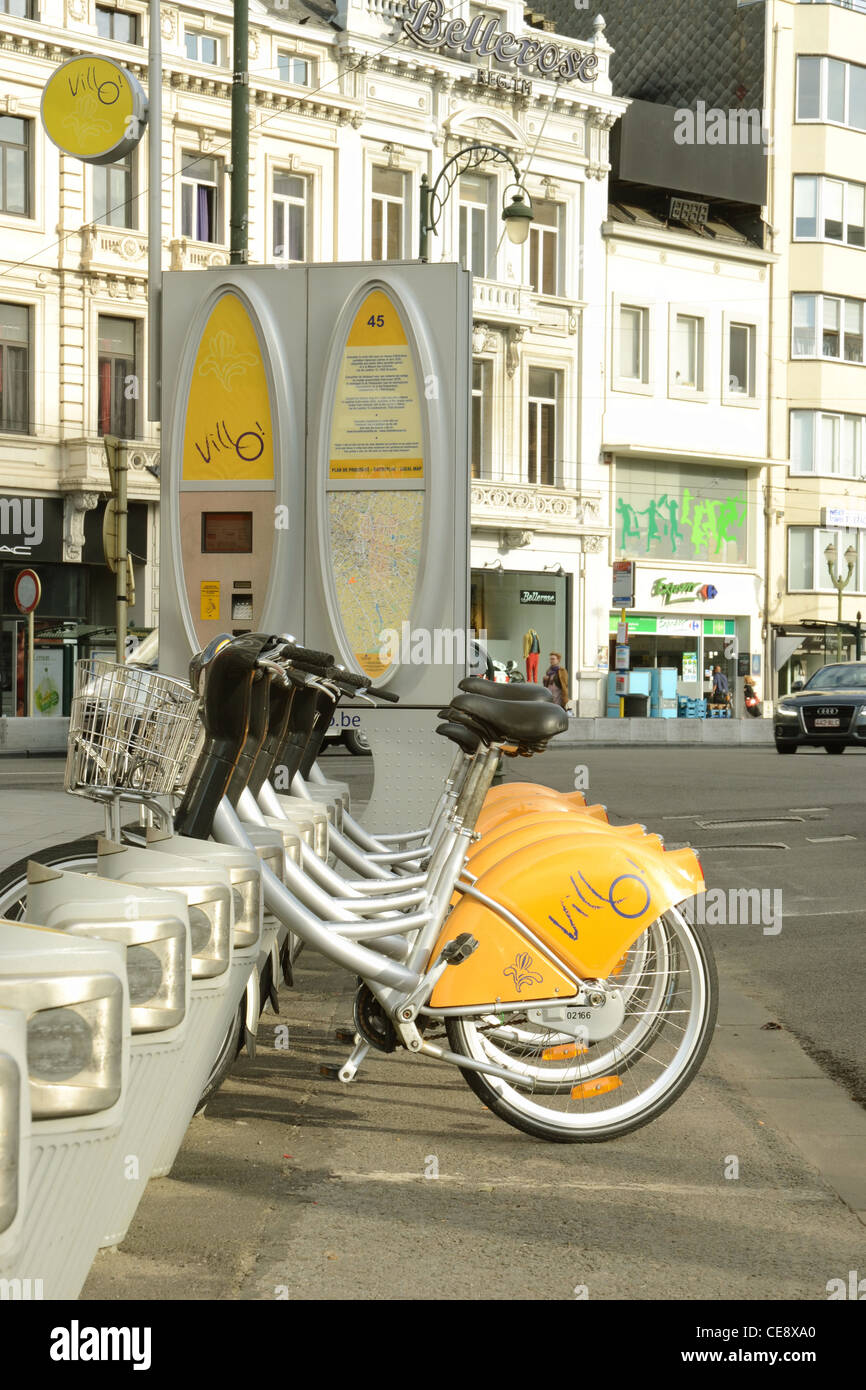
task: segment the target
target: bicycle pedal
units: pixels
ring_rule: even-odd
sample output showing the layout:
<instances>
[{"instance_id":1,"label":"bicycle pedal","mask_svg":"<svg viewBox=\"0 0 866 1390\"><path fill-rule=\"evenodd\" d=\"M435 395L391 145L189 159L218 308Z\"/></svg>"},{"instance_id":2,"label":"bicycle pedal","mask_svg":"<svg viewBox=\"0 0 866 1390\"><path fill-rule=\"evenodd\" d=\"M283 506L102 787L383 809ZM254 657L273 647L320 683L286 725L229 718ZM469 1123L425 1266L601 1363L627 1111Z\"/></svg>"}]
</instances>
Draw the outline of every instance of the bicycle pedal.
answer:
<instances>
[{"instance_id":1,"label":"bicycle pedal","mask_svg":"<svg viewBox=\"0 0 866 1390\"><path fill-rule=\"evenodd\" d=\"M354 1028L336 1028L334 1034L335 1040L340 1043L353 1045L355 1043L356 1033Z\"/></svg>"},{"instance_id":2,"label":"bicycle pedal","mask_svg":"<svg viewBox=\"0 0 866 1390\"><path fill-rule=\"evenodd\" d=\"M340 1066L333 1064L320 1064L319 1069L319 1074L331 1080L339 1081Z\"/></svg>"},{"instance_id":3,"label":"bicycle pedal","mask_svg":"<svg viewBox=\"0 0 866 1390\"><path fill-rule=\"evenodd\" d=\"M468 933L460 933L458 937L448 943L442 948L441 957L450 965L459 965L471 956L478 947L478 940Z\"/></svg>"}]
</instances>

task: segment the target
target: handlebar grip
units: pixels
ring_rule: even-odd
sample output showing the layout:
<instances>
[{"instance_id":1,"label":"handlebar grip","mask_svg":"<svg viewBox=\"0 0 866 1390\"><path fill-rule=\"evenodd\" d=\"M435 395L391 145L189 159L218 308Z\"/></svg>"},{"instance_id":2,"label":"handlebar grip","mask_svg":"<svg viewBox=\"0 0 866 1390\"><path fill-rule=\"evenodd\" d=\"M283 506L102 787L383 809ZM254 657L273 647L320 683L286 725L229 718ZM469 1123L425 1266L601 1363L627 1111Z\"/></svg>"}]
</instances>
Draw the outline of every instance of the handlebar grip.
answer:
<instances>
[{"instance_id":1,"label":"handlebar grip","mask_svg":"<svg viewBox=\"0 0 866 1390\"><path fill-rule=\"evenodd\" d=\"M335 663L333 654L322 652L292 643L287 642L283 644L281 655L299 668L308 670L316 674L323 674Z\"/></svg>"},{"instance_id":2,"label":"handlebar grip","mask_svg":"<svg viewBox=\"0 0 866 1390\"><path fill-rule=\"evenodd\" d=\"M392 703L398 703L400 698L397 694L385 690L371 689L367 693L380 700Z\"/></svg>"},{"instance_id":3,"label":"handlebar grip","mask_svg":"<svg viewBox=\"0 0 866 1390\"><path fill-rule=\"evenodd\" d=\"M365 689L370 683L369 678L332 666L325 674L326 678L339 686L344 686L348 689L353 690Z\"/></svg>"}]
</instances>

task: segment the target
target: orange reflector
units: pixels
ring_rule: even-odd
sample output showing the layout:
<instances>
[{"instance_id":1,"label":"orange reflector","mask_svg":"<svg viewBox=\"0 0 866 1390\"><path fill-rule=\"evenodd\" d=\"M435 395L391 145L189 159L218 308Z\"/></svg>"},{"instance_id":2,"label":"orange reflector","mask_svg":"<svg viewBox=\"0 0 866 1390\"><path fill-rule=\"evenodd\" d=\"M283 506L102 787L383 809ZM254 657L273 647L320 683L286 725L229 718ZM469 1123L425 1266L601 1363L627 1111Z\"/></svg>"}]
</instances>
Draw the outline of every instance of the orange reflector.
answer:
<instances>
[{"instance_id":1,"label":"orange reflector","mask_svg":"<svg viewBox=\"0 0 866 1390\"><path fill-rule=\"evenodd\" d=\"M572 1088L571 1095L573 1099L591 1099L614 1090L621 1086L621 1079L617 1076L608 1076L582 1083Z\"/></svg>"},{"instance_id":2,"label":"orange reflector","mask_svg":"<svg viewBox=\"0 0 866 1390\"><path fill-rule=\"evenodd\" d=\"M610 974L613 976L620 974L625 965L629 953L625 952L611 971Z\"/></svg>"},{"instance_id":3,"label":"orange reflector","mask_svg":"<svg viewBox=\"0 0 866 1390\"><path fill-rule=\"evenodd\" d=\"M543 1050L542 1055L542 1059L546 1061L563 1060L570 1059L587 1052L588 1048L576 1043L559 1045Z\"/></svg>"}]
</instances>

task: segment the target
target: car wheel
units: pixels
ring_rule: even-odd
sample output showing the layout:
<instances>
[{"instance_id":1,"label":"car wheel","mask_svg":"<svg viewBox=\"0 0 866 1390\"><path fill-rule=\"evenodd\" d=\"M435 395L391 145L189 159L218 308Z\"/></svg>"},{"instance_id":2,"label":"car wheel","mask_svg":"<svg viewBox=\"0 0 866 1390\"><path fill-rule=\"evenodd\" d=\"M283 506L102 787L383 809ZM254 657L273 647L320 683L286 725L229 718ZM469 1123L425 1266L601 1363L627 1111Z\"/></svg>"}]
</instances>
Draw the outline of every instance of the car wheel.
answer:
<instances>
[{"instance_id":1,"label":"car wheel","mask_svg":"<svg viewBox=\"0 0 866 1390\"><path fill-rule=\"evenodd\" d=\"M787 741L783 742L777 740L775 745L778 753L786 755L796 753L797 749L797 744L788 742Z\"/></svg>"},{"instance_id":2,"label":"car wheel","mask_svg":"<svg viewBox=\"0 0 866 1390\"><path fill-rule=\"evenodd\" d=\"M844 753L846 745L842 743L828 743L824 745L824 747L827 753L836 755Z\"/></svg>"},{"instance_id":3,"label":"car wheel","mask_svg":"<svg viewBox=\"0 0 866 1390\"><path fill-rule=\"evenodd\" d=\"M352 754L363 756L372 756L368 738L364 732L358 729L344 730L343 737L343 742Z\"/></svg>"}]
</instances>

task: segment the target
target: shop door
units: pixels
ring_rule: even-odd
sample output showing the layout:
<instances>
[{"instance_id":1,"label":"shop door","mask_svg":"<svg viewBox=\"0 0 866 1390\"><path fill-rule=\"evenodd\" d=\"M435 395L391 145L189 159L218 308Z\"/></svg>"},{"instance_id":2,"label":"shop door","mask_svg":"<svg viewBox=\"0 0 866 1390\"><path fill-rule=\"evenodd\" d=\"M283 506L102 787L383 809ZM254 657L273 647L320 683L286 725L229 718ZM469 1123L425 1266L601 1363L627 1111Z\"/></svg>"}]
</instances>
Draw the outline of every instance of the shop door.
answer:
<instances>
[{"instance_id":1,"label":"shop door","mask_svg":"<svg viewBox=\"0 0 866 1390\"><path fill-rule=\"evenodd\" d=\"M731 650L736 645L731 637L721 636L704 636L703 648L704 696L708 699L712 691L713 681L712 675L717 665L727 677L731 696L732 715L737 716L741 713L738 702L737 664L735 655L726 656L726 649Z\"/></svg>"}]
</instances>

